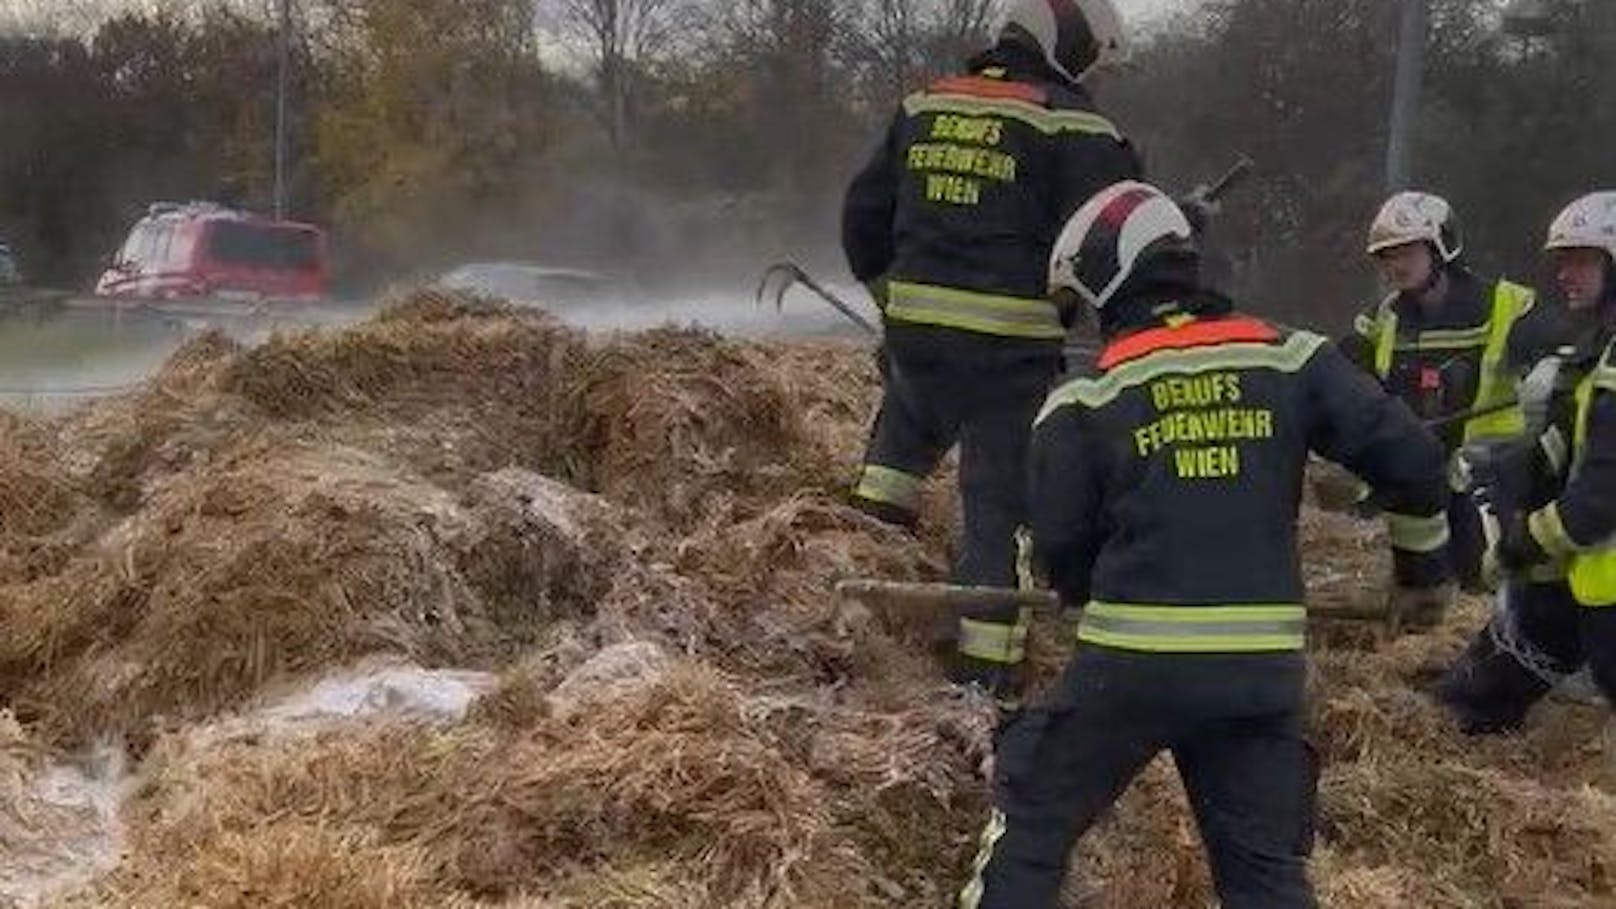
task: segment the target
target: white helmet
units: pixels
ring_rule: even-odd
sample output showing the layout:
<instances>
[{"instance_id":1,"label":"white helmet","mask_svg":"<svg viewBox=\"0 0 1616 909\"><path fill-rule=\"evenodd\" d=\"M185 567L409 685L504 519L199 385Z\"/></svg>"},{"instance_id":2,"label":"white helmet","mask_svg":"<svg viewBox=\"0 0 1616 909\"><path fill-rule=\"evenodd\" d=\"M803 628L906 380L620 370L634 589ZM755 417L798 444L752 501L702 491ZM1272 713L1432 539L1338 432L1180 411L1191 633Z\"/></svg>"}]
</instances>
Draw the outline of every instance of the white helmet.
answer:
<instances>
[{"instance_id":1,"label":"white helmet","mask_svg":"<svg viewBox=\"0 0 1616 909\"><path fill-rule=\"evenodd\" d=\"M1053 246L1049 270L1049 288L1051 296L1071 290L1097 309L1103 309L1127 279L1150 257L1167 252L1194 255L1193 230L1187 217L1170 196L1153 186L1141 182L1129 181L1112 185L1094 196L1071 217Z\"/></svg>"},{"instance_id":2,"label":"white helmet","mask_svg":"<svg viewBox=\"0 0 1616 909\"><path fill-rule=\"evenodd\" d=\"M1112 0L1010 0L999 33L1001 40L1012 39L1040 51L1049 65L1062 75L1074 81L1081 79L1093 68L1125 63L1132 53L1121 16Z\"/></svg>"},{"instance_id":3,"label":"white helmet","mask_svg":"<svg viewBox=\"0 0 1616 909\"><path fill-rule=\"evenodd\" d=\"M1419 242L1430 243L1445 264L1453 262L1463 253L1463 244L1452 207L1445 199L1430 193L1408 191L1396 194L1383 205L1370 227L1367 252L1372 255L1387 249Z\"/></svg>"},{"instance_id":4,"label":"white helmet","mask_svg":"<svg viewBox=\"0 0 1616 909\"><path fill-rule=\"evenodd\" d=\"M1603 250L1616 261L1616 191L1594 192L1578 199L1565 208L1554 220L1549 229L1545 250L1576 248L1591 248Z\"/></svg>"}]
</instances>

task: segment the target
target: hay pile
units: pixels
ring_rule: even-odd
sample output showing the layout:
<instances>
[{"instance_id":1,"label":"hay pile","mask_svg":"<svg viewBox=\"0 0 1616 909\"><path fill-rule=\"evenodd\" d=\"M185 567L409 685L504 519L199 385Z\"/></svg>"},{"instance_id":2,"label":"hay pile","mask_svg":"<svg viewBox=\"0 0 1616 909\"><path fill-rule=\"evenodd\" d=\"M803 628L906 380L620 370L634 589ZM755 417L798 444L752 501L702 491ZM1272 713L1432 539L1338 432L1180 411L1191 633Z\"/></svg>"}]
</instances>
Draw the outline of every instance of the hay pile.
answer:
<instances>
[{"instance_id":1,"label":"hay pile","mask_svg":"<svg viewBox=\"0 0 1616 909\"><path fill-rule=\"evenodd\" d=\"M945 904L969 863L986 800L979 773L991 720L983 705L949 691L924 653L928 621L882 619L828 595L839 577L937 578L946 570L947 486L932 486L932 522L917 540L840 505L874 397L869 355L846 345L740 343L685 329L595 339L541 316L424 294L342 332L280 337L247 351L213 335L187 345L145 389L48 423L0 422L0 559L15 570L0 575L0 701L21 723L0 729L0 839L46 764L115 733L136 762L123 809L127 859L92 886L58 898L60 906L901 907ZM1372 906L1616 905L1616 804L1597 711L1552 704L1520 741L1461 742L1415 687L1458 648L1480 614L1473 608L1437 636L1390 641L1361 628L1322 635L1316 734L1326 761L1319 885L1334 904ZM1210 905L1210 885L1171 765L1159 761L1085 847L1068 889L1069 906ZM382 703L380 713L272 724L313 681L375 661L498 673L500 682L462 717ZM1318 598L1369 596L1385 569L1361 526L1315 515L1307 523ZM0 881L23 873L10 855L0 858ZM33 831L75 823L47 812Z\"/></svg>"}]
</instances>

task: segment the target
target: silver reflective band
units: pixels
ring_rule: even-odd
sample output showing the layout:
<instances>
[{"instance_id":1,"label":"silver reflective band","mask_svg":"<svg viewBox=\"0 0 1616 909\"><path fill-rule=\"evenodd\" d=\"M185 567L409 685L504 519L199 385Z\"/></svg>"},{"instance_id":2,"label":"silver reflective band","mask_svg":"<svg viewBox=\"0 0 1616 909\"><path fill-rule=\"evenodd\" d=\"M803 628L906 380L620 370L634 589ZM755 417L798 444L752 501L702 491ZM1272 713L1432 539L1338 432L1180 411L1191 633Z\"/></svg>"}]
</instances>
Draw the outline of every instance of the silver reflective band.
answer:
<instances>
[{"instance_id":1,"label":"silver reflective band","mask_svg":"<svg viewBox=\"0 0 1616 909\"><path fill-rule=\"evenodd\" d=\"M1298 604L1202 605L1154 605L1096 602L1088 604L1079 627L1078 639L1100 645L1140 651L1179 653L1251 653L1302 650L1306 642L1306 609Z\"/></svg>"},{"instance_id":2,"label":"silver reflective band","mask_svg":"<svg viewBox=\"0 0 1616 909\"><path fill-rule=\"evenodd\" d=\"M1141 636L1150 635L1154 636L1227 637L1257 635L1300 635L1306 632L1306 618L1266 622L1157 622L1101 616L1089 616L1083 622L1094 630Z\"/></svg>"},{"instance_id":3,"label":"silver reflective band","mask_svg":"<svg viewBox=\"0 0 1616 909\"><path fill-rule=\"evenodd\" d=\"M888 319L904 322L936 325L991 335L1057 340L1066 336L1054 304L1047 301L994 295L927 285L892 282L889 286L889 300L885 313Z\"/></svg>"},{"instance_id":4,"label":"silver reflective band","mask_svg":"<svg viewBox=\"0 0 1616 909\"><path fill-rule=\"evenodd\" d=\"M1450 535L1448 523L1445 515L1421 517L1387 513L1388 533L1393 547L1407 552L1426 553L1433 552L1448 544Z\"/></svg>"}]
</instances>

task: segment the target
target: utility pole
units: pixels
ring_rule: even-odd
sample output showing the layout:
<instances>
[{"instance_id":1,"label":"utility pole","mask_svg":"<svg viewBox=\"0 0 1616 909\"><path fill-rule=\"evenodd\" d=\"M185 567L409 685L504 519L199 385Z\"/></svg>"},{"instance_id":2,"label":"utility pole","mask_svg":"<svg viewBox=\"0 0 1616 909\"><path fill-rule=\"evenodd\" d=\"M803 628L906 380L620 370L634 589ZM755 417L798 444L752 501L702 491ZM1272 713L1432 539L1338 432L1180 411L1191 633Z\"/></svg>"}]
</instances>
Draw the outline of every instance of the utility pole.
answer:
<instances>
[{"instance_id":1,"label":"utility pole","mask_svg":"<svg viewBox=\"0 0 1616 909\"><path fill-rule=\"evenodd\" d=\"M277 220L285 219L287 211L288 126L288 98L290 71L291 19L291 0L279 0L278 74L277 79L274 174L274 213Z\"/></svg>"},{"instance_id":2,"label":"utility pole","mask_svg":"<svg viewBox=\"0 0 1616 909\"><path fill-rule=\"evenodd\" d=\"M1411 178L1411 164L1415 129L1420 107L1428 27L1427 0L1401 0L1402 10L1395 82L1385 168L1386 190L1390 193L1406 189Z\"/></svg>"}]
</instances>

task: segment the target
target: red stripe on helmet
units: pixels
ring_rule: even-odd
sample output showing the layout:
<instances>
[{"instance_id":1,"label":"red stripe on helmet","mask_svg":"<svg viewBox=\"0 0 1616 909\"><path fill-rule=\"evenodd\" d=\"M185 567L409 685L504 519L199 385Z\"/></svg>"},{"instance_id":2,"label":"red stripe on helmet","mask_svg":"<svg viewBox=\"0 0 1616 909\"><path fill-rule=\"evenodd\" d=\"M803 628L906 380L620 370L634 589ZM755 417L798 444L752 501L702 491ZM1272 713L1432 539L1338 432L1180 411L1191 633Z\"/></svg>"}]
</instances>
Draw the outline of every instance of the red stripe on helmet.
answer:
<instances>
[{"instance_id":1,"label":"red stripe on helmet","mask_svg":"<svg viewBox=\"0 0 1616 909\"><path fill-rule=\"evenodd\" d=\"M1111 284L1121 268L1118 258L1121 234L1129 218L1144 204L1156 196L1153 190L1141 187L1121 192L1105 204L1086 233L1072 265L1075 278L1093 293L1098 294Z\"/></svg>"}]
</instances>

